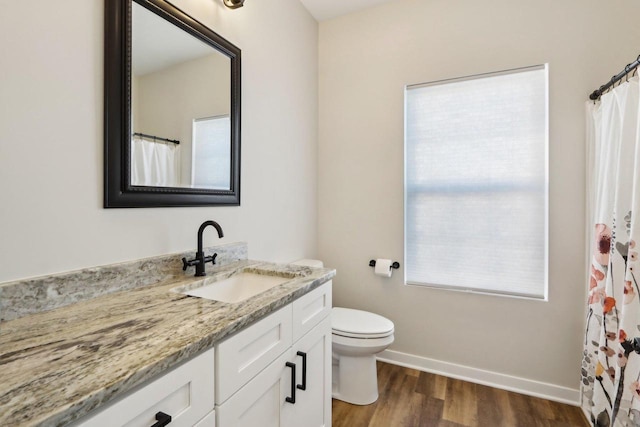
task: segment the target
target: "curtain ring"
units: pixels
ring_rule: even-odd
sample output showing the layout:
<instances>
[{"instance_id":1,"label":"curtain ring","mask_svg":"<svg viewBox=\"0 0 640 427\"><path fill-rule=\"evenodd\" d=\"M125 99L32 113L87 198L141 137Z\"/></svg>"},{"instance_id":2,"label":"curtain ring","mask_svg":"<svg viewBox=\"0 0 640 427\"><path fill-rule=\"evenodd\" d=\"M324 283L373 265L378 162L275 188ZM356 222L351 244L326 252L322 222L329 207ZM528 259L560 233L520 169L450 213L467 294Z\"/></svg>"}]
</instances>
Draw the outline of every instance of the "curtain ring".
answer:
<instances>
[{"instance_id":1,"label":"curtain ring","mask_svg":"<svg viewBox=\"0 0 640 427\"><path fill-rule=\"evenodd\" d=\"M625 67L625 78L627 83L628 81L628 75L630 71L629 67L630 67L631 64L627 64Z\"/></svg>"}]
</instances>

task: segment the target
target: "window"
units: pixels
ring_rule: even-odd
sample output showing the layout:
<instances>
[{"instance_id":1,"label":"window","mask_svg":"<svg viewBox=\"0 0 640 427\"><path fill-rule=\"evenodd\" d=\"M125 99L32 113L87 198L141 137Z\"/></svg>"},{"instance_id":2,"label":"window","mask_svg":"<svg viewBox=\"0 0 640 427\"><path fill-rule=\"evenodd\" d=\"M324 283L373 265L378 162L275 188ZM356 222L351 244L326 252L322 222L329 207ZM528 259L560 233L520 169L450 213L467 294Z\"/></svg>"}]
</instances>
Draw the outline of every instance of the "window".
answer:
<instances>
[{"instance_id":1,"label":"window","mask_svg":"<svg viewBox=\"0 0 640 427\"><path fill-rule=\"evenodd\" d=\"M229 115L197 119L193 120L192 151L192 187L196 188L219 189L229 190L231 185L231 153L230 122Z\"/></svg>"},{"instance_id":2,"label":"window","mask_svg":"<svg viewBox=\"0 0 640 427\"><path fill-rule=\"evenodd\" d=\"M547 298L547 220L548 74L546 65L495 73L409 86L405 90L405 258L407 284L540 298Z\"/></svg>"}]
</instances>

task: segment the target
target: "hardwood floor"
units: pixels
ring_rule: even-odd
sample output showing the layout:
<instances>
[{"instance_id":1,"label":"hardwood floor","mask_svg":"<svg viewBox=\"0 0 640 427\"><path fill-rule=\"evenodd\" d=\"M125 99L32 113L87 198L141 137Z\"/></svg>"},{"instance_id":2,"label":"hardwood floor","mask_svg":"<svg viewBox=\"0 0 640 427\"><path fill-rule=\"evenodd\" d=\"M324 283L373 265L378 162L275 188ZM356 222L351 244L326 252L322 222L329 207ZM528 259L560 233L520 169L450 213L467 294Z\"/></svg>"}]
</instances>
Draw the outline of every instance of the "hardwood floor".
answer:
<instances>
[{"instance_id":1,"label":"hardwood floor","mask_svg":"<svg viewBox=\"0 0 640 427\"><path fill-rule=\"evenodd\" d=\"M365 406L352 405L334 399L332 405L333 413L332 417L333 427L535 427L581 427L589 425L579 408L547 400L519 394L385 363L378 362L379 400L373 404Z\"/></svg>"}]
</instances>

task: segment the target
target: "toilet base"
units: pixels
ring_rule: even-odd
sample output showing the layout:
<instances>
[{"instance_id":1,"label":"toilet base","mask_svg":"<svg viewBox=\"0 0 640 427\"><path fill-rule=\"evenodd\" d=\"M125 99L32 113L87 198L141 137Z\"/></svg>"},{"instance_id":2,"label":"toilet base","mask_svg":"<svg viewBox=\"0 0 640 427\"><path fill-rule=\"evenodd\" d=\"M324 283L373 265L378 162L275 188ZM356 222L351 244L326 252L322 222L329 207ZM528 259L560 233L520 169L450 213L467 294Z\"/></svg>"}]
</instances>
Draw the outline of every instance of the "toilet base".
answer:
<instances>
[{"instance_id":1,"label":"toilet base","mask_svg":"<svg viewBox=\"0 0 640 427\"><path fill-rule=\"evenodd\" d=\"M343 356L334 357L332 369L333 376L332 393L332 398L356 405L367 405L375 402L378 398L377 370L375 355L353 357L342 355Z\"/></svg>"}]
</instances>

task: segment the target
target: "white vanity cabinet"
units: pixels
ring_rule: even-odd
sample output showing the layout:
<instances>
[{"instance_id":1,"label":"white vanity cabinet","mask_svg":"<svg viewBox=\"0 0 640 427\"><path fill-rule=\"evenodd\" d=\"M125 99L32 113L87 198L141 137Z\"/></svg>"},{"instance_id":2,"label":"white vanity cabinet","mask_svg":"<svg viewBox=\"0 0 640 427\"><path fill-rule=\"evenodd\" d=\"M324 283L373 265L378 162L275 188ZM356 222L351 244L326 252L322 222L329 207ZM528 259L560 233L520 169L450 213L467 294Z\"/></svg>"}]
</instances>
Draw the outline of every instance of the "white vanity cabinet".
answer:
<instances>
[{"instance_id":1,"label":"white vanity cabinet","mask_svg":"<svg viewBox=\"0 0 640 427\"><path fill-rule=\"evenodd\" d=\"M77 423L78 427L103 427L108 426L147 427L164 425L161 418L156 420L156 414L161 413L171 415L171 422L165 425L172 427L215 427L214 398L214 349L210 349L135 390L123 397Z\"/></svg>"},{"instance_id":2,"label":"white vanity cabinet","mask_svg":"<svg viewBox=\"0 0 640 427\"><path fill-rule=\"evenodd\" d=\"M216 417L218 427L254 427L299 426L312 427L331 426L331 325L330 321L331 301L331 282L327 282L318 288L262 320L217 345L216 350L216 368L217 378L216 399Z\"/></svg>"},{"instance_id":3,"label":"white vanity cabinet","mask_svg":"<svg viewBox=\"0 0 640 427\"><path fill-rule=\"evenodd\" d=\"M103 427L107 426L146 427L249 427L290 426L319 427L331 425L331 327L330 319L332 283L330 281L219 343L214 348L205 352L135 389L119 399L76 423L74 427ZM171 422L167 423L155 418L158 413L171 414Z\"/></svg>"}]
</instances>

